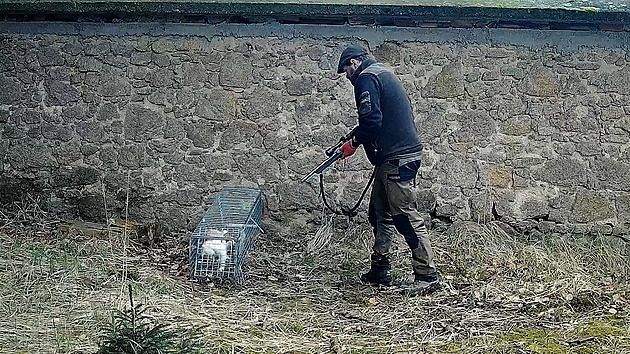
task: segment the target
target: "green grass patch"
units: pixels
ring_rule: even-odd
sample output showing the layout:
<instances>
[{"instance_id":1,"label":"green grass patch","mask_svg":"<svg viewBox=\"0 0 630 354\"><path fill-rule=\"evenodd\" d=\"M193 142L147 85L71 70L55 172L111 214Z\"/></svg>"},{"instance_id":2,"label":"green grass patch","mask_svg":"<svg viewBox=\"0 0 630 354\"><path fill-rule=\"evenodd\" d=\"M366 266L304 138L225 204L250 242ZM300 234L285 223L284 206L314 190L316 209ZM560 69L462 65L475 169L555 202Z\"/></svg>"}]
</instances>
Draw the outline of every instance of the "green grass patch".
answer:
<instances>
[{"instance_id":1,"label":"green grass patch","mask_svg":"<svg viewBox=\"0 0 630 354\"><path fill-rule=\"evenodd\" d=\"M436 347L442 353L456 353L469 352L476 348L487 348L484 352L490 353L521 352L547 354L582 353L625 353L630 351L630 332L629 325L622 319L611 317L606 317L588 322L569 330L532 328L515 328L511 332L497 335L474 338L464 341L444 344Z\"/></svg>"}]
</instances>

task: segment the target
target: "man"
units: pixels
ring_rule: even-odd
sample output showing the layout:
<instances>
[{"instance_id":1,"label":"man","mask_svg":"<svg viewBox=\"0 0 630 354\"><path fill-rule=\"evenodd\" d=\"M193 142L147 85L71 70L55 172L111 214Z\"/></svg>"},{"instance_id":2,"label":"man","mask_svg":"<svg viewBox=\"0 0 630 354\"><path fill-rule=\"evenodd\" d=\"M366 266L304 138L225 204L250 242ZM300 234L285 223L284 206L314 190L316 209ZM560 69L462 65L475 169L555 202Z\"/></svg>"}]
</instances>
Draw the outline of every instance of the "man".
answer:
<instances>
[{"instance_id":1,"label":"man","mask_svg":"<svg viewBox=\"0 0 630 354\"><path fill-rule=\"evenodd\" d=\"M424 295L439 289L439 279L433 260L433 253L428 233L421 217L416 208L416 196L415 179L420 163L422 147L415 125L410 102L399 80L381 64L372 59L362 47L354 45L344 49L339 62L338 73L344 73L353 85L358 113L358 125L353 131L351 140L347 142L340 148L344 158L354 154L358 146L363 145L368 159L376 168L375 177L369 205L369 220L374 230L375 240L371 257L371 270L361 276L362 282L387 286L391 285L391 267L389 255L392 239L396 230L402 234L411 250L413 271L415 280L413 286L408 289L413 295Z\"/></svg>"}]
</instances>

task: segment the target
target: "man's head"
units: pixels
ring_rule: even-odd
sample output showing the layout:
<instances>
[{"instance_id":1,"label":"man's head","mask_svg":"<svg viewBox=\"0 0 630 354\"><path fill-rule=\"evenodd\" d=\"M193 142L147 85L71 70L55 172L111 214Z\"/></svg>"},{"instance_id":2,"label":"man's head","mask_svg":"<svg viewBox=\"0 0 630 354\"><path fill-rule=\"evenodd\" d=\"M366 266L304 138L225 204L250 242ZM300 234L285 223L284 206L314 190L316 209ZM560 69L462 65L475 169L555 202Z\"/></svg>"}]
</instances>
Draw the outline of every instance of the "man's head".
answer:
<instances>
[{"instance_id":1,"label":"man's head","mask_svg":"<svg viewBox=\"0 0 630 354\"><path fill-rule=\"evenodd\" d=\"M339 63L338 68L338 73L340 74L345 72L347 78L350 79L357 69L361 64L367 57L367 52L361 47L357 45L353 45L348 47L342 52Z\"/></svg>"}]
</instances>

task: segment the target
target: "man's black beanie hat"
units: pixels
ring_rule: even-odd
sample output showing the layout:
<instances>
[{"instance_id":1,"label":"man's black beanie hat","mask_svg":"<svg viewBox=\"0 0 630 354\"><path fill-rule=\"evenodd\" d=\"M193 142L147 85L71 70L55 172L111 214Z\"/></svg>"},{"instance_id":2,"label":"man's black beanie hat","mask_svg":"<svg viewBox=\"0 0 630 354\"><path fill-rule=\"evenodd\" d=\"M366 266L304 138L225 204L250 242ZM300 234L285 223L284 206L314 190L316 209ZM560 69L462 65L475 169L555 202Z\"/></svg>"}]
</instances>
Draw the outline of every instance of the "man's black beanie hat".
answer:
<instances>
[{"instance_id":1,"label":"man's black beanie hat","mask_svg":"<svg viewBox=\"0 0 630 354\"><path fill-rule=\"evenodd\" d=\"M343 66L348 65L349 60L355 58L368 53L361 47L357 45L351 45L344 50L341 55L338 67L338 73L344 73Z\"/></svg>"}]
</instances>

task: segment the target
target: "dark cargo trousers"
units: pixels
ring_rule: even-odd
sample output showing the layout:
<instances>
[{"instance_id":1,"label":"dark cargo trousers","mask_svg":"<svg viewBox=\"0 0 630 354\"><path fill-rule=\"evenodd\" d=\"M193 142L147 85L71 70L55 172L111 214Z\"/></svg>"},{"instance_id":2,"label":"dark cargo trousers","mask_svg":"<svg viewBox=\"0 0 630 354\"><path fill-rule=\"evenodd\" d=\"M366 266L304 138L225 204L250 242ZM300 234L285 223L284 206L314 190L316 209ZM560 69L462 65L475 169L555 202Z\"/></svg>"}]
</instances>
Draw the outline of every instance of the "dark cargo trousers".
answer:
<instances>
[{"instance_id":1,"label":"dark cargo trousers","mask_svg":"<svg viewBox=\"0 0 630 354\"><path fill-rule=\"evenodd\" d=\"M417 275L432 275L437 272L433 260L433 253L428 233L416 206L417 191L415 187L415 179L420 161L411 162L399 167L397 161L387 161L376 167L374 183L371 195L369 210L369 220L374 229L375 239L373 250L373 256L384 256L388 258L394 235L397 229L404 238L411 250L413 271Z\"/></svg>"}]
</instances>

